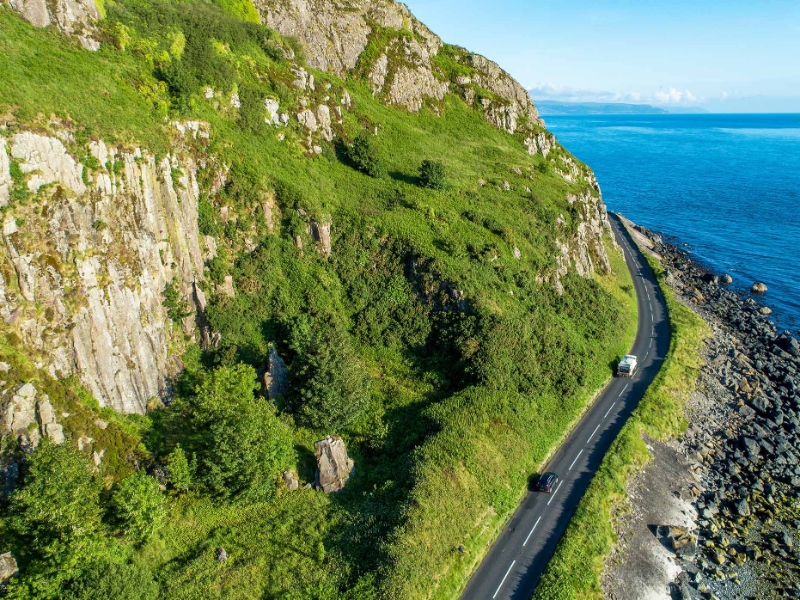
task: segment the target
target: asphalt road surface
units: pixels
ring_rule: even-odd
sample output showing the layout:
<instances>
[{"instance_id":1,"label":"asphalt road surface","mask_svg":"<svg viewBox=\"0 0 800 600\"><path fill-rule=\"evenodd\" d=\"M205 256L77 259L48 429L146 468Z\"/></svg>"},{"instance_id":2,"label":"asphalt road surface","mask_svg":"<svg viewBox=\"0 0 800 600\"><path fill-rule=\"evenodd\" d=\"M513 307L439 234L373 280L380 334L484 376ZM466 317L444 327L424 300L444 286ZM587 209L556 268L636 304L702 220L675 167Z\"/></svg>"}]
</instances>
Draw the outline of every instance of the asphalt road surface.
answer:
<instances>
[{"instance_id":1,"label":"asphalt road surface","mask_svg":"<svg viewBox=\"0 0 800 600\"><path fill-rule=\"evenodd\" d=\"M639 366L633 377L615 377L589 410L544 470L556 472L561 479L552 493L529 492L472 577L462 595L461 600L529 600L573 513L607 451L658 372L669 348L670 330L665 302L651 269L616 216L611 214L611 223L633 278L638 302L639 319L637 335L631 353L639 357Z\"/></svg>"}]
</instances>

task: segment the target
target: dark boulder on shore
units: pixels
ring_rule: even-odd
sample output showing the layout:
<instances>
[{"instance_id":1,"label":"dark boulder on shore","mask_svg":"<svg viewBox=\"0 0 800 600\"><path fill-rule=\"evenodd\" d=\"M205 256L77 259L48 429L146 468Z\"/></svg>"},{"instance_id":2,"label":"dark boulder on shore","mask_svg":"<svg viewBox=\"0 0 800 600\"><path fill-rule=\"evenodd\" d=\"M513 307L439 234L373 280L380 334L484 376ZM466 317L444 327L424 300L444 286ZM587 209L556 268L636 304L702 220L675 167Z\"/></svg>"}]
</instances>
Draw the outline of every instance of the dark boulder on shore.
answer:
<instances>
[{"instance_id":1,"label":"dark boulder on shore","mask_svg":"<svg viewBox=\"0 0 800 600\"><path fill-rule=\"evenodd\" d=\"M720 283L723 285L730 285L733 283L733 279L731 275L727 273L724 273L720 278Z\"/></svg>"}]
</instances>

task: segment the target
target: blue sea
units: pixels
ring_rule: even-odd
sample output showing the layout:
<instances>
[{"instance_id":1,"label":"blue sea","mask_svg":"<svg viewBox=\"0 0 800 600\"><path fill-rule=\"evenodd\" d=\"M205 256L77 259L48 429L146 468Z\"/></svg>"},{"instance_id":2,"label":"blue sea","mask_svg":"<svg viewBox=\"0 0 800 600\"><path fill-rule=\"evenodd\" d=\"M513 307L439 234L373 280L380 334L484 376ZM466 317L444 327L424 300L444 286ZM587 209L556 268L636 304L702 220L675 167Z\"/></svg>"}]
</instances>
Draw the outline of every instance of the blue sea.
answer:
<instances>
[{"instance_id":1,"label":"blue sea","mask_svg":"<svg viewBox=\"0 0 800 600\"><path fill-rule=\"evenodd\" d=\"M800 329L800 115L662 115L564 116L544 117L548 127L564 146L595 171L609 209L621 213L640 225L674 237L700 262L715 270L733 275L737 289L747 290L756 279L766 283L770 291L760 300L772 308L779 327Z\"/></svg>"}]
</instances>

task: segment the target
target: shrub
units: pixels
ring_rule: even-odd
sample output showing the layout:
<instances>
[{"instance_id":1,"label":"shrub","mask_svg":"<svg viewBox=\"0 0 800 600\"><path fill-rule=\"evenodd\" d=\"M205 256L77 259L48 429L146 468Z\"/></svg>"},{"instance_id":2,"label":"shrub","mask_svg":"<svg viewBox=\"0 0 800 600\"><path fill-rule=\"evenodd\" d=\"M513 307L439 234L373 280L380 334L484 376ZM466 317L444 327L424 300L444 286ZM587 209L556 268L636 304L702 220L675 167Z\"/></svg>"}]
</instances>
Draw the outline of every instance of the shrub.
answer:
<instances>
[{"instance_id":1,"label":"shrub","mask_svg":"<svg viewBox=\"0 0 800 600\"><path fill-rule=\"evenodd\" d=\"M208 491L217 497L253 501L269 498L274 492L278 474L293 462L292 436L288 427L279 420L272 405L254 397L255 373L252 367L242 364L217 368L199 384L192 397L175 401L186 417L190 429L188 442L196 453L198 460L197 476Z\"/></svg>"},{"instance_id":2,"label":"shrub","mask_svg":"<svg viewBox=\"0 0 800 600\"><path fill-rule=\"evenodd\" d=\"M157 481L142 471L137 471L121 482L111 499L115 514L125 534L137 544L142 544L149 540L163 525L166 517L163 498Z\"/></svg>"},{"instance_id":3,"label":"shrub","mask_svg":"<svg viewBox=\"0 0 800 600\"><path fill-rule=\"evenodd\" d=\"M153 578L151 573L133 564L122 564L111 562L100 561L91 563L83 572L79 579L73 582L62 597L68 600L92 600L100 598L105 598L117 600L157 600L160 588Z\"/></svg>"},{"instance_id":4,"label":"shrub","mask_svg":"<svg viewBox=\"0 0 800 600\"><path fill-rule=\"evenodd\" d=\"M169 317L174 323L178 323L184 318L192 314L194 312L187 309L186 304L181 300L179 292L173 282L168 282L165 286L163 293L164 297L163 304Z\"/></svg>"},{"instance_id":5,"label":"shrub","mask_svg":"<svg viewBox=\"0 0 800 600\"><path fill-rule=\"evenodd\" d=\"M439 190L443 190L447 185L445 168L441 161L428 160L424 160L421 165L419 171L419 181L421 186L430 189Z\"/></svg>"},{"instance_id":6,"label":"shrub","mask_svg":"<svg viewBox=\"0 0 800 600\"><path fill-rule=\"evenodd\" d=\"M383 178L386 174L386 169L375 148L368 134L364 132L357 137L347 149L347 158L356 169L374 178Z\"/></svg>"},{"instance_id":7,"label":"shrub","mask_svg":"<svg viewBox=\"0 0 800 600\"><path fill-rule=\"evenodd\" d=\"M191 484L191 469L185 453L179 444L167 458L167 464L168 480L173 489L179 492L187 492Z\"/></svg>"},{"instance_id":8,"label":"shrub","mask_svg":"<svg viewBox=\"0 0 800 600\"><path fill-rule=\"evenodd\" d=\"M353 349L348 334L334 325L323 325L318 323L309 330L298 335L308 335L308 339L294 343L300 354L293 364L298 388L294 404L302 421L311 427L327 430L340 431L350 428L364 415L370 399L368 376Z\"/></svg>"},{"instance_id":9,"label":"shrub","mask_svg":"<svg viewBox=\"0 0 800 600\"><path fill-rule=\"evenodd\" d=\"M12 495L9 510L9 525L19 543L14 550L26 570L25 590L19 589L19 597L55 597L62 581L69 579L76 573L81 563L91 557L98 547L101 527L101 510L99 502L100 485L91 472L83 454L67 444L55 445L45 440L36 451L30 455L24 487Z\"/></svg>"}]
</instances>

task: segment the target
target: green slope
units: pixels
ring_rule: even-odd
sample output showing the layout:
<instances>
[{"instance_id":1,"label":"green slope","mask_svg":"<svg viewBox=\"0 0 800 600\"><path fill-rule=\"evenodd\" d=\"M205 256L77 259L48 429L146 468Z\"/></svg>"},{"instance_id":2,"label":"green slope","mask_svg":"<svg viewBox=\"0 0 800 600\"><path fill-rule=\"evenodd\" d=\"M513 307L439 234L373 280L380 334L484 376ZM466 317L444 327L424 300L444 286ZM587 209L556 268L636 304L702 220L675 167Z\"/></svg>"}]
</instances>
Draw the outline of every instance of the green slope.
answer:
<instances>
[{"instance_id":1,"label":"green slope","mask_svg":"<svg viewBox=\"0 0 800 600\"><path fill-rule=\"evenodd\" d=\"M229 3L120 1L105 4L101 51L91 54L55 32L31 28L5 7L0 8L0 109L9 133L21 127L48 131L54 119L73 128L72 152L83 157L90 138L164 154L174 143L172 120L199 119L210 124L211 137L189 150L230 166L227 186L202 200L200 232L216 236L220 251L208 266L209 322L223 339L214 352L189 351L174 405L130 422L118 417L125 441L103 474L107 490L95 498L105 510L98 539L89 544L80 564L130 563L135 567L114 571L121 585L152 577L162 598L453 598L489 537L517 503L528 479L609 374L609 363L626 350L635 330L635 304L627 271L616 250L608 247L617 274L588 280L569 274L562 297L536 278L555 266L555 237L575 233L580 218L565 196L588 190L557 175L562 148L547 157L527 155L520 137L498 131L455 95L412 115L381 104L359 78L347 81L316 71L316 92L300 92L293 86L295 62L284 57L295 44L248 20L248 12ZM209 457L237 459L248 470L265 455L230 440L230 446L209 448L214 419L226 419L246 437L249 430L198 390L215 375L242 363L261 368L273 343L291 368L290 391L276 409L240 404L278 433L289 429L294 440L254 471L266 479L245 492L208 473ZM199 457L189 494L165 493L166 524L144 545L135 545L109 507L115 484L135 467L161 466L178 443ZM11 589L12 597L48 597L91 580L93 567L75 568L73 555L52 556L23 550L31 539L19 520L26 516L13 501L0 529L0 547L20 556L21 579ZM276 484L283 468L295 466L305 481L313 480L313 442L334 432L344 437L358 470L345 490L332 498L310 490L289 493ZM279 98L283 111L299 112L302 95L313 107L327 96L339 99L347 89L353 104L333 128L340 143L321 143L321 155L312 154L296 118L285 130L264 125L264 97ZM388 175L378 180L356 171L344 157L347 143L366 131ZM425 158L444 162L449 186L441 192L418 186L418 167ZM307 228L310 220L332 223L332 256L320 255ZM64 410L98 411L85 393L63 392ZM273 233L264 225L262 203L274 199L281 213ZM5 344L7 360L23 370L24 353L12 334ZM227 274L233 276L236 298L212 294ZM200 171L201 186L208 192L212 169ZM213 554L221 545L231 558L219 564ZM138 444L135 464L122 446ZM134 599L150 587L128 586ZM44 198L18 197L15 202L42 203ZM251 254L244 251L246 237L258 245ZM239 94L241 109L229 105L233 92ZM87 415L85 434L97 433ZM563 230L555 225L560 214L567 220ZM219 94L207 100L207 85ZM233 391L214 390L224 400ZM229 206L227 223L219 212Z\"/></svg>"}]
</instances>

